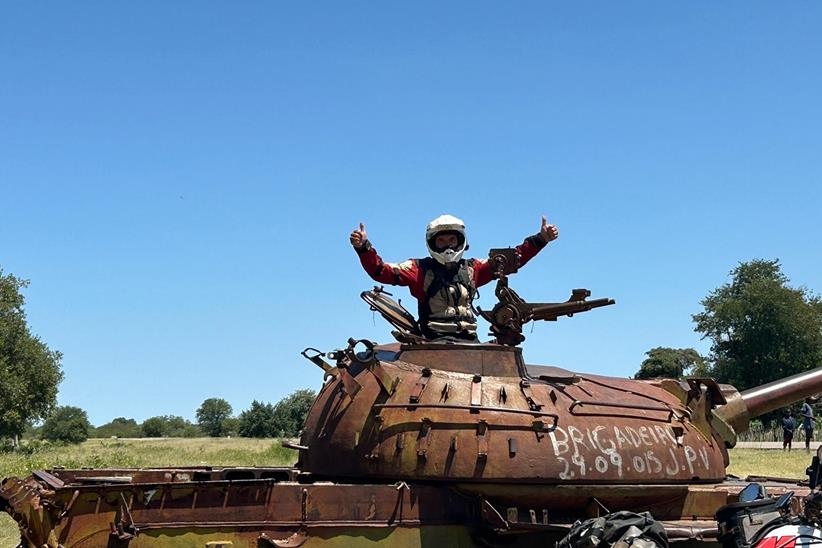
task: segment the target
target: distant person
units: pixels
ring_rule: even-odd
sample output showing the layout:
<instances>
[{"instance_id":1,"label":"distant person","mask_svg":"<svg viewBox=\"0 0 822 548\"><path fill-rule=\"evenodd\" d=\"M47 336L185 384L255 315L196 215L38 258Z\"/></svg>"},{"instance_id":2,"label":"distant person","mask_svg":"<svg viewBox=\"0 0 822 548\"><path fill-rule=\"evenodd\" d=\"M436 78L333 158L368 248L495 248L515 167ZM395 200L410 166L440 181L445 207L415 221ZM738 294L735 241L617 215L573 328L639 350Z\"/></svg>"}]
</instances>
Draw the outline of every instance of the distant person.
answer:
<instances>
[{"instance_id":1,"label":"distant person","mask_svg":"<svg viewBox=\"0 0 822 548\"><path fill-rule=\"evenodd\" d=\"M805 436L805 444L806 452L810 453L810 444L813 434L813 428L814 420L813 409L811 405L812 399L808 397L803 404L801 409L801 413L803 420L803 428Z\"/></svg>"},{"instance_id":2,"label":"distant person","mask_svg":"<svg viewBox=\"0 0 822 548\"><path fill-rule=\"evenodd\" d=\"M448 338L476 341L476 318L473 311L472 302L479 287L488 283L493 279L493 265L486 259L464 259L463 254L468 248L464 223L459 219L450 215L441 215L426 226L425 241L430 257L408 260L401 263L385 263L369 241L363 223L350 234L350 242L358 254L363 268L372 279L381 283L408 287L411 293L418 301L419 323L423 334L427 339ZM527 238L516 249L520 256L520 266L524 265L531 259L548 243L558 237L558 229L543 216L539 232Z\"/></svg>"},{"instance_id":3,"label":"distant person","mask_svg":"<svg viewBox=\"0 0 822 548\"><path fill-rule=\"evenodd\" d=\"M782 420L783 436L783 451L787 450L790 453L792 446L792 441L796 427L796 422L790 410L787 410Z\"/></svg>"}]
</instances>

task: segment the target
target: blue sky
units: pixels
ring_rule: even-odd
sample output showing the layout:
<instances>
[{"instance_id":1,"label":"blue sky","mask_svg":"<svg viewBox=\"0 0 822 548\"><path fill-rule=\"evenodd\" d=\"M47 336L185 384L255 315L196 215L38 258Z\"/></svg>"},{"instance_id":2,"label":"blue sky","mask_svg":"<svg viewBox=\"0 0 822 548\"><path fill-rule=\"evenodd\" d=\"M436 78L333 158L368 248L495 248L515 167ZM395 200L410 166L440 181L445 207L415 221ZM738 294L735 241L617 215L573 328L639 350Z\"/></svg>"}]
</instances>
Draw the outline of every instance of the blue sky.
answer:
<instances>
[{"instance_id":1,"label":"blue sky","mask_svg":"<svg viewBox=\"0 0 822 548\"><path fill-rule=\"evenodd\" d=\"M333 350L351 336L387 342L390 329L357 296L373 284L362 271L346 237L360 220L387 261L424 255L424 224L446 211L466 220L472 253L481 257L489 247L514 245L537 230L541 213L560 226L560 238L510 281L525 299L563 301L574 286L617 299L617 306L534 327L523 347L528 361L605 374L630 375L653 346L708 348L690 322L702 299L739 261L778 257L792 282L822 292L819 215L822 204L822 47L820 3L705 2L674 3L645 2L535 2L325 2L310 4L265 2L5 3L0 18L0 267L32 282L26 293L31 329L65 355L59 402L85 408L96 425L122 415L140 420L159 414L193 415L206 397L225 397L238 413L254 399L273 402L299 387L319 388L321 372L298 355L305 346ZM487 287L478 304L491 307L494 289ZM405 289L394 291L413 309Z\"/></svg>"}]
</instances>

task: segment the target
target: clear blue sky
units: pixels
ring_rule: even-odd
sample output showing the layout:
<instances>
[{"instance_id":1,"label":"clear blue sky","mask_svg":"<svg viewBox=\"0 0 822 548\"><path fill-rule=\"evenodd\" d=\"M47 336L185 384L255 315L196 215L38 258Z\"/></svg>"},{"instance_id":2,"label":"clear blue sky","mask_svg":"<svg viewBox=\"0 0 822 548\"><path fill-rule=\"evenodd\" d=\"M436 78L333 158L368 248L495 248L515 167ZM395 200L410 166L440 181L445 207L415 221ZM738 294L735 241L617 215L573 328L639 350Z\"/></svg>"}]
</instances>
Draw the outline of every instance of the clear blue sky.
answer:
<instances>
[{"instance_id":1,"label":"clear blue sky","mask_svg":"<svg viewBox=\"0 0 822 548\"><path fill-rule=\"evenodd\" d=\"M357 296L373 284L362 271L346 237L360 220L387 261L424 255L423 225L444 212L466 220L473 254L483 256L489 247L513 245L537 230L543 213L560 227L560 237L511 281L527 300L564 300L575 286L617 299L617 306L535 327L524 345L527 361L614 375L633 374L649 348L661 346L708 348L694 331L690 316L700 310L699 302L739 261L778 257L793 283L822 291L819 214L822 203L822 5L816 2L575 2L403 2L237 3L161 2L4 3L0 14L0 267L32 282L26 294L31 329L65 356L59 403L81 406L96 425L114 418L177 414L190 418L205 397L225 397L238 413L254 399L273 402L299 387L319 388L321 372L298 355L305 346L332 350L351 336L388 341L390 329ZM494 291L488 286L478 304L490 307Z\"/></svg>"}]
</instances>

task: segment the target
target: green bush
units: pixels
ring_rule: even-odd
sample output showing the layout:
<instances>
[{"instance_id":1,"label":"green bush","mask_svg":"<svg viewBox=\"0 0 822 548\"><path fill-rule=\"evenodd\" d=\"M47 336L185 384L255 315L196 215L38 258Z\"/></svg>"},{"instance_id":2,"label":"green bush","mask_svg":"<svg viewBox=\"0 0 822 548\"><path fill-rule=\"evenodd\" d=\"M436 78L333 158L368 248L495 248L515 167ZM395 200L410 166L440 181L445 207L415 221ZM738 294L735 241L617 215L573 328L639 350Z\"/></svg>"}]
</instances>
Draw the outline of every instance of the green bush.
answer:
<instances>
[{"instance_id":1,"label":"green bush","mask_svg":"<svg viewBox=\"0 0 822 548\"><path fill-rule=\"evenodd\" d=\"M277 403L274 410L273 428L275 436L286 437L294 437L298 435L303 426L305 419L310 408L316 398L316 394L313 390L307 389L302 389L294 392Z\"/></svg>"},{"instance_id":2,"label":"green bush","mask_svg":"<svg viewBox=\"0 0 822 548\"><path fill-rule=\"evenodd\" d=\"M144 421L141 427L143 436L148 437L197 437L203 434L200 429L189 421L179 416L166 415L160 416L152 417Z\"/></svg>"},{"instance_id":3,"label":"green bush","mask_svg":"<svg viewBox=\"0 0 822 548\"><path fill-rule=\"evenodd\" d=\"M239 418L239 434L244 437L266 438L275 436L273 423L275 415L274 407L269 403L264 403L254 400L249 409L242 412Z\"/></svg>"},{"instance_id":4,"label":"green bush","mask_svg":"<svg viewBox=\"0 0 822 548\"><path fill-rule=\"evenodd\" d=\"M142 433L140 425L133 419L129 419L122 417L117 417L110 422L94 429L90 433L90 437L97 438L109 438L113 437L122 438L132 438L141 437Z\"/></svg>"},{"instance_id":5,"label":"green bush","mask_svg":"<svg viewBox=\"0 0 822 548\"><path fill-rule=\"evenodd\" d=\"M90 424L86 412L78 407L68 406L61 406L56 408L54 412L45 422L42 428L41 433L42 438L51 441L59 441L69 443L80 443L88 439Z\"/></svg>"}]
</instances>

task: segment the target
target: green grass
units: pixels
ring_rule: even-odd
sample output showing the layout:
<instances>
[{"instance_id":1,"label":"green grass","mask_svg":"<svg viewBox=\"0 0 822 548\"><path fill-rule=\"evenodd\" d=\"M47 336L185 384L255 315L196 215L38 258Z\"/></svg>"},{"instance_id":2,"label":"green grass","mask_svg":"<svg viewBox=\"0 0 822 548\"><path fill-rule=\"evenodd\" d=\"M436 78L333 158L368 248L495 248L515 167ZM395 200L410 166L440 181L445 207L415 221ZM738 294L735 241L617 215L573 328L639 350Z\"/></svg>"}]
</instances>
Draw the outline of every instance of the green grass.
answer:
<instances>
[{"instance_id":1,"label":"green grass","mask_svg":"<svg viewBox=\"0 0 822 548\"><path fill-rule=\"evenodd\" d=\"M810 464L813 453L809 454L805 452L804 447L795 448L790 452L784 452L779 449L775 450L759 449L735 449L730 451L731 462L727 472L743 478L749 475L759 475L764 476L806 479L805 470Z\"/></svg>"},{"instance_id":2,"label":"green grass","mask_svg":"<svg viewBox=\"0 0 822 548\"><path fill-rule=\"evenodd\" d=\"M82 444L73 446L44 446L31 454L17 453L0 453L0 478L11 476L26 476L34 469L44 469L56 466L72 467L133 467L203 465L270 466L289 465L294 463L297 454L292 450L282 448L278 440L261 440L241 438L223 439L198 438L192 439L170 438L159 440L90 440ZM788 453L776 450L736 449L731 451L731 464L727 472L742 477L752 475L803 478L811 457L801 448ZM13 548L18 543L19 537L15 524L7 514L0 514L0 548Z\"/></svg>"}]
</instances>

